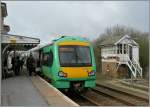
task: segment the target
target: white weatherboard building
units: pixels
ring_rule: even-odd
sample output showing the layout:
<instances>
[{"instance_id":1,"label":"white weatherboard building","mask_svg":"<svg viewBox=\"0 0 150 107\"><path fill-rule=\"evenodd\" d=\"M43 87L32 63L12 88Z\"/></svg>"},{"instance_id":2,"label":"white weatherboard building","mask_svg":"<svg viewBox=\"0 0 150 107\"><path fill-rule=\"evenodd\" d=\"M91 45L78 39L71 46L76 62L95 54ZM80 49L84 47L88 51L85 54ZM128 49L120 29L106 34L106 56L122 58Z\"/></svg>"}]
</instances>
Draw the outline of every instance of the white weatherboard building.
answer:
<instances>
[{"instance_id":1,"label":"white weatherboard building","mask_svg":"<svg viewBox=\"0 0 150 107\"><path fill-rule=\"evenodd\" d=\"M101 48L102 66L102 72L107 75L111 75L112 77L131 78L131 76L135 78L140 77L142 77L142 69L139 62L139 46L130 36L126 35L122 36L115 36L108 38L104 41L101 44Z\"/></svg>"}]
</instances>

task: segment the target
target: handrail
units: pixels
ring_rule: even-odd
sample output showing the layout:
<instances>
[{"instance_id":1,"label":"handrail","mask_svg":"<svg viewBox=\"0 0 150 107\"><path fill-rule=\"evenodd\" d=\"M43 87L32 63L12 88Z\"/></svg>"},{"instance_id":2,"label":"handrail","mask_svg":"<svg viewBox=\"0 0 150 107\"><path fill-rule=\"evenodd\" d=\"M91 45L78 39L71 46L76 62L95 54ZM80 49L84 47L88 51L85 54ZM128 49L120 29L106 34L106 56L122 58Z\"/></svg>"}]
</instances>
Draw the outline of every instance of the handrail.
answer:
<instances>
[{"instance_id":1,"label":"handrail","mask_svg":"<svg viewBox=\"0 0 150 107\"><path fill-rule=\"evenodd\" d=\"M138 69L140 70L136 70L140 73L141 78L142 76L142 69L139 64L134 58L133 56L133 61L134 61L137 68Z\"/></svg>"},{"instance_id":2,"label":"handrail","mask_svg":"<svg viewBox=\"0 0 150 107\"><path fill-rule=\"evenodd\" d=\"M135 66L134 66L132 61L131 61L129 57L128 58L129 61L128 62L129 66L132 71L132 72L134 76L135 78L136 76L136 70ZM133 69L134 67L134 71ZM129 62L130 62L130 63L129 64ZM133 72L134 72L135 73L133 73Z\"/></svg>"},{"instance_id":3,"label":"handrail","mask_svg":"<svg viewBox=\"0 0 150 107\"><path fill-rule=\"evenodd\" d=\"M133 60L139 69L142 70L142 69L139 64L134 58L133 56Z\"/></svg>"},{"instance_id":4,"label":"handrail","mask_svg":"<svg viewBox=\"0 0 150 107\"><path fill-rule=\"evenodd\" d=\"M122 63L126 63L130 69L132 73L132 74L136 79L137 76L137 72L142 78L142 69L140 65L137 61L138 60L135 60L134 56L131 61L130 57L129 59L129 55L124 55L126 56L121 56L123 58L120 60ZM120 58L120 56L118 57Z\"/></svg>"}]
</instances>

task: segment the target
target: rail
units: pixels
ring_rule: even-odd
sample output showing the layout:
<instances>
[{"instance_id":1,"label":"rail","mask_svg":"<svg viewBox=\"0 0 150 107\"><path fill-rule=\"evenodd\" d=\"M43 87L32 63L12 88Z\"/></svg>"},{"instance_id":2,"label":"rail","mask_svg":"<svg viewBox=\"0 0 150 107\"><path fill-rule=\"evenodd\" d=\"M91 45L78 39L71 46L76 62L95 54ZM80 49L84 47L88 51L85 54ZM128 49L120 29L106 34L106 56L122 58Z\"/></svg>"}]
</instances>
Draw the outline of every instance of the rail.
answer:
<instances>
[{"instance_id":1,"label":"rail","mask_svg":"<svg viewBox=\"0 0 150 107\"><path fill-rule=\"evenodd\" d=\"M131 94L127 92L122 91L118 89L113 88L108 86L100 85L102 84L97 84L95 89L92 90L95 90L100 93L104 93L104 94L116 99L118 99L118 101L120 101L127 105L134 106L132 105L144 106L149 104L149 99L145 98L135 95Z\"/></svg>"}]
</instances>

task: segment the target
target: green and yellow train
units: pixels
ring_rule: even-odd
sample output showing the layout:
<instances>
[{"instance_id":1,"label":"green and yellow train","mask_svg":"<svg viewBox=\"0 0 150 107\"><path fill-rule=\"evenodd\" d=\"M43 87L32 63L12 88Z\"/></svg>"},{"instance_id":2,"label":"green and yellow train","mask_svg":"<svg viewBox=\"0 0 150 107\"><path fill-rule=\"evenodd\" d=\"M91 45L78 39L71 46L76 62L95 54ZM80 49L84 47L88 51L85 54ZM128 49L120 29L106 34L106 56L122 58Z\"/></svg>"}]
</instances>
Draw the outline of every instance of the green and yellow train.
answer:
<instances>
[{"instance_id":1,"label":"green and yellow train","mask_svg":"<svg viewBox=\"0 0 150 107\"><path fill-rule=\"evenodd\" d=\"M89 41L87 39L79 37L63 36L61 37L56 39L51 43L45 46L35 48L30 51L33 53L33 56L36 56L37 63L37 67L39 67L41 68L40 72L45 76L50 79L51 79L51 83L54 87L63 89L76 88L90 88L95 87L96 73L96 66L95 61L93 48Z\"/></svg>"}]
</instances>

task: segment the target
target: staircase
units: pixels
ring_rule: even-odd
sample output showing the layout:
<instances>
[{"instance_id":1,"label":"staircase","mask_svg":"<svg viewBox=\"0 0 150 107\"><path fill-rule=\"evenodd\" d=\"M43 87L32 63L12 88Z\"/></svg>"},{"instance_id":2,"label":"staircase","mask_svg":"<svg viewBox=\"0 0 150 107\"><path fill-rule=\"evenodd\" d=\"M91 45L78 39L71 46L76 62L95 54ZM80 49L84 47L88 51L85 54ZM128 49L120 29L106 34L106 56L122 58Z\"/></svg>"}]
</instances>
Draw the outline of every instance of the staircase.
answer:
<instances>
[{"instance_id":1,"label":"staircase","mask_svg":"<svg viewBox=\"0 0 150 107\"><path fill-rule=\"evenodd\" d=\"M134 58L131 60L130 60L129 56L128 58L127 56L128 60L126 63L131 71L132 74L134 78L140 78L138 77L142 78L142 69L139 64Z\"/></svg>"},{"instance_id":2,"label":"staircase","mask_svg":"<svg viewBox=\"0 0 150 107\"><path fill-rule=\"evenodd\" d=\"M119 66L122 64L126 64L129 68L133 77L136 79L139 79L140 78L141 80L142 76L142 69L139 64L134 58L133 56L131 61L131 59L130 59L128 55L126 56L119 56L121 57L118 62L118 66L117 69L118 71Z\"/></svg>"}]
</instances>

